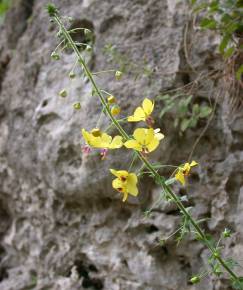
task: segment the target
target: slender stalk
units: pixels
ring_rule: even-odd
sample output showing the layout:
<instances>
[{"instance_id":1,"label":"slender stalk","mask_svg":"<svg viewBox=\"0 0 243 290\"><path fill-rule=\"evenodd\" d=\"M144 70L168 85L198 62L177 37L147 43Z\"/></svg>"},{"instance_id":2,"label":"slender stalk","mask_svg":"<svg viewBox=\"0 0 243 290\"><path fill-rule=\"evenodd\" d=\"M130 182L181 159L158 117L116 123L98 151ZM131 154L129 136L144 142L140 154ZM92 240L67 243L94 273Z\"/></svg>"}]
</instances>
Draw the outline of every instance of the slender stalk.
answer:
<instances>
[{"instance_id":1,"label":"slender stalk","mask_svg":"<svg viewBox=\"0 0 243 290\"><path fill-rule=\"evenodd\" d=\"M152 174L156 180L158 180L161 186L175 203L185 217L188 219L198 235L204 242L214 257L229 274L234 281L240 281L239 277L230 269L224 259L220 255L217 251L210 243L205 234L201 228L181 202L179 198L165 182L165 181L160 175L153 167L147 159L139 152L135 151L136 155L143 163ZM71 37L69 33L64 26L57 14L53 16L53 18L59 26L64 36L76 54L79 62L82 66L84 70L86 75L90 81L92 85L94 90L98 96L107 114L117 129L125 141L130 139L128 135L117 120L113 116L107 103L101 91L95 81L91 72L83 59L81 54Z\"/></svg>"}]
</instances>

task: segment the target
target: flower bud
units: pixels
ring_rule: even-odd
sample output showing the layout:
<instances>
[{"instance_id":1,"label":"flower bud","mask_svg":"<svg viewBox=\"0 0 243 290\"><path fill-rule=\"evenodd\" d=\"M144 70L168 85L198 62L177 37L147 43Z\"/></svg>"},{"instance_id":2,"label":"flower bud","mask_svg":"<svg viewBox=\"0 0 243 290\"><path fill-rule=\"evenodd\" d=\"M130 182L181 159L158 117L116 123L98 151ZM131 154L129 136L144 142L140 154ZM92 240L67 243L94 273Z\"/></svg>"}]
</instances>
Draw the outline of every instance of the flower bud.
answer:
<instances>
[{"instance_id":1,"label":"flower bud","mask_svg":"<svg viewBox=\"0 0 243 290\"><path fill-rule=\"evenodd\" d=\"M76 75L72 70L69 74L69 78L72 79L73 79L77 76Z\"/></svg>"},{"instance_id":2,"label":"flower bud","mask_svg":"<svg viewBox=\"0 0 243 290\"><path fill-rule=\"evenodd\" d=\"M73 108L76 110L80 110L81 109L81 105L80 102L75 103L73 104Z\"/></svg>"},{"instance_id":3,"label":"flower bud","mask_svg":"<svg viewBox=\"0 0 243 290\"><path fill-rule=\"evenodd\" d=\"M87 44L86 49L88 52L92 51L92 48L89 44L88 46Z\"/></svg>"},{"instance_id":4,"label":"flower bud","mask_svg":"<svg viewBox=\"0 0 243 290\"><path fill-rule=\"evenodd\" d=\"M120 80L122 76L122 72L121 71L117 71L116 70L115 75L116 80Z\"/></svg>"},{"instance_id":5,"label":"flower bud","mask_svg":"<svg viewBox=\"0 0 243 290\"><path fill-rule=\"evenodd\" d=\"M198 276L193 276L190 280L190 281L192 284L196 284L200 282L200 277Z\"/></svg>"},{"instance_id":6,"label":"flower bud","mask_svg":"<svg viewBox=\"0 0 243 290\"><path fill-rule=\"evenodd\" d=\"M223 233L222 233L224 238L232 237L231 236L231 231L229 229L225 228Z\"/></svg>"},{"instance_id":7,"label":"flower bud","mask_svg":"<svg viewBox=\"0 0 243 290\"><path fill-rule=\"evenodd\" d=\"M59 96L64 97L64 98L67 97L67 91L64 89L59 92Z\"/></svg>"},{"instance_id":8,"label":"flower bud","mask_svg":"<svg viewBox=\"0 0 243 290\"><path fill-rule=\"evenodd\" d=\"M86 37L87 36L91 34L91 31L88 29L84 29L84 33Z\"/></svg>"},{"instance_id":9,"label":"flower bud","mask_svg":"<svg viewBox=\"0 0 243 290\"><path fill-rule=\"evenodd\" d=\"M219 258L220 256L220 255L216 250L213 254L214 258Z\"/></svg>"},{"instance_id":10,"label":"flower bud","mask_svg":"<svg viewBox=\"0 0 243 290\"><path fill-rule=\"evenodd\" d=\"M54 60L59 60L60 58L59 54L58 53L54 51L54 52L51 53L51 58Z\"/></svg>"},{"instance_id":11,"label":"flower bud","mask_svg":"<svg viewBox=\"0 0 243 290\"><path fill-rule=\"evenodd\" d=\"M91 134L95 137L100 137L101 136L101 132L99 128L95 128L91 130Z\"/></svg>"},{"instance_id":12,"label":"flower bud","mask_svg":"<svg viewBox=\"0 0 243 290\"><path fill-rule=\"evenodd\" d=\"M119 106L118 105L114 105L111 109L111 113L114 117L115 116L119 114L121 110Z\"/></svg>"},{"instance_id":13,"label":"flower bud","mask_svg":"<svg viewBox=\"0 0 243 290\"><path fill-rule=\"evenodd\" d=\"M109 104L110 104L116 103L116 98L112 95L111 95L107 97L107 100Z\"/></svg>"}]
</instances>

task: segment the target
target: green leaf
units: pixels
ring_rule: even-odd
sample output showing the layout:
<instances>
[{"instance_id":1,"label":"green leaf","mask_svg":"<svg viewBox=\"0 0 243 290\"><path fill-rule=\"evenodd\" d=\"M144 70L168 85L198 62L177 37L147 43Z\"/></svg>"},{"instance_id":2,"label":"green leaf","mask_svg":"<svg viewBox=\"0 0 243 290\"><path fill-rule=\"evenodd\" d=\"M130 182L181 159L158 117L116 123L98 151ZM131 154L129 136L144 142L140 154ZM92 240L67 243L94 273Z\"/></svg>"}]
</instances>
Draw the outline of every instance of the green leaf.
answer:
<instances>
[{"instance_id":1,"label":"green leaf","mask_svg":"<svg viewBox=\"0 0 243 290\"><path fill-rule=\"evenodd\" d=\"M201 106L200 109L199 117L201 118L205 118L209 116L212 112L212 108L211 108L208 106Z\"/></svg>"},{"instance_id":2,"label":"green leaf","mask_svg":"<svg viewBox=\"0 0 243 290\"><path fill-rule=\"evenodd\" d=\"M220 41L219 49L220 53L221 53L223 54L225 49L227 46L231 38L231 35L229 34L225 34L221 42Z\"/></svg>"},{"instance_id":3,"label":"green leaf","mask_svg":"<svg viewBox=\"0 0 243 290\"><path fill-rule=\"evenodd\" d=\"M165 182L166 185L170 185L174 183L175 181L176 183L176 179L174 178L169 178L171 179L167 179Z\"/></svg>"},{"instance_id":4,"label":"green leaf","mask_svg":"<svg viewBox=\"0 0 243 290\"><path fill-rule=\"evenodd\" d=\"M193 96L191 95L189 96L186 97L188 98L184 98L180 100L178 106L178 110L177 110L179 115L182 117L186 115L188 111L188 106L191 101L191 100Z\"/></svg>"},{"instance_id":5,"label":"green leaf","mask_svg":"<svg viewBox=\"0 0 243 290\"><path fill-rule=\"evenodd\" d=\"M200 108L198 104L194 104L192 110L193 114L198 115L200 112Z\"/></svg>"},{"instance_id":6,"label":"green leaf","mask_svg":"<svg viewBox=\"0 0 243 290\"><path fill-rule=\"evenodd\" d=\"M229 48L225 51L227 52L224 52L224 57L227 58L231 57L235 51L235 47L233 46Z\"/></svg>"},{"instance_id":7,"label":"green leaf","mask_svg":"<svg viewBox=\"0 0 243 290\"><path fill-rule=\"evenodd\" d=\"M241 79L241 77L243 73L243 63L239 68L236 73L236 78L239 82Z\"/></svg>"},{"instance_id":8,"label":"green leaf","mask_svg":"<svg viewBox=\"0 0 243 290\"><path fill-rule=\"evenodd\" d=\"M159 117L162 118L166 112L170 111L174 106L174 103L172 103L164 107L164 109L160 112Z\"/></svg>"},{"instance_id":9,"label":"green leaf","mask_svg":"<svg viewBox=\"0 0 243 290\"><path fill-rule=\"evenodd\" d=\"M214 19L210 18L203 18L200 24L201 28L208 29L215 29L217 27L217 23Z\"/></svg>"},{"instance_id":10,"label":"green leaf","mask_svg":"<svg viewBox=\"0 0 243 290\"><path fill-rule=\"evenodd\" d=\"M181 123L180 128L182 132L186 131L186 130L190 125L190 121L192 120L188 119L183 119Z\"/></svg>"},{"instance_id":11,"label":"green leaf","mask_svg":"<svg viewBox=\"0 0 243 290\"><path fill-rule=\"evenodd\" d=\"M187 126L192 128L196 127L196 126L198 122L198 117L196 116L192 116L190 120L189 126Z\"/></svg>"}]
</instances>

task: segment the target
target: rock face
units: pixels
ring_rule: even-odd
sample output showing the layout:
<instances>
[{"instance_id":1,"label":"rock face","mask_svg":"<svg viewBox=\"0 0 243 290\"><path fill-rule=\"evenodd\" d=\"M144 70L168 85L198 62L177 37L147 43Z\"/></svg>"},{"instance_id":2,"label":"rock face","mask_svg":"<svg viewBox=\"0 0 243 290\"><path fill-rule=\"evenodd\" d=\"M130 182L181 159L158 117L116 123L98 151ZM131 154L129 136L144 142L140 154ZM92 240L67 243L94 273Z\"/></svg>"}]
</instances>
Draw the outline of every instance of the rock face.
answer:
<instances>
[{"instance_id":1,"label":"rock face","mask_svg":"<svg viewBox=\"0 0 243 290\"><path fill-rule=\"evenodd\" d=\"M68 74L76 60L72 52L64 52L58 62L51 60L50 55L57 43L55 26L49 20L44 8L46 1L19 0L8 13L0 37L0 235L0 289L5 290L64 290L87 289L124 290L158 290L231 289L225 280L220 281L210 277L194 287L187 282L191 276L204 268L209 252L197 241L187 237L178 247L172 238L162 247L158 243L161 238L168 236L180 226L180 214L174 206L164 202L156 205L151 215L145 219L143 212L159 197L159 190L149 178L141 180L139 197L122 204L119 194L112 190L109 168L127 168L131 157L126 151L112 151L104 162L95 151L88 156L82 155L80 128L93 129L100 114L99 102L91 93L91 86L83 76L70 81ZM73 17L73 28L81 26L92 29L95 35L94 52L85 57L94 72L112 68L104 52L104 46L113 43L121 53L128 56L127 72L121 81L115 81L112 74L106 74L97 79L101 87L117 96L124 114L130 114L144 97L155 98L161 91L182 86L193 80L196 74L189 66L204 73L223 65L215 53L218 40L216 35L199 32L193 34L189 58L185 46L185 37L192 37L184 33L190 16L185 1L167 0L103 0L56 0L62 14ZM224 90L223 82L207 82L197 88L195 95L199 100L216 102L216 113L208 129L201 139L192 156L201 163L194 172L186 189L195 217L210 217L204 227L217 237L224 228L228 227L237 232L225 247L226 254L240 257L243 251L243 224L242 220L243 194L243 115L230 113L229 96L222 97ZM203 122L180 137L172 125L174 117L172 113L157 124L166 135L165 141L151 158L166 164L179 164L186 161L195 142L205 126ZM144 66L145 59L148 66L155 69L152 78L143 74L136 79L131 71ZM65 87L68 92L67 98L60 98L57 93ZM81 104L81 111L75 111L72 104L78 100ZM178 186L174 189L180 194L186 193ZM161 110L161 104L157 101L156 114ZM107 120L101 120L103 129L108 125ZM82 35L78 33L77 40L82 40ZM169 171L161 172L168 177Z\"/></svg>"}]
</instances>

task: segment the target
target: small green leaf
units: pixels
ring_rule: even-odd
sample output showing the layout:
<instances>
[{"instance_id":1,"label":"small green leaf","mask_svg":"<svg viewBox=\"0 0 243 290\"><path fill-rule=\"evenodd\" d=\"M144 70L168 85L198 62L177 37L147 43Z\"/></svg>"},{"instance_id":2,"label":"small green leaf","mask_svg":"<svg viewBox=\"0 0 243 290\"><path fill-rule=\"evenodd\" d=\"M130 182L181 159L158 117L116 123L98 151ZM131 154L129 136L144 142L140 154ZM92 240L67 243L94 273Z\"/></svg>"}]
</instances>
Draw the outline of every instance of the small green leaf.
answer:
<instances>
[{"instance_id":1,"label":"small green leaf","mask_svg":"<svg viewBox=\"0 0 243 290\"><path fill-rule=\"evenodd\" d=\"M239 82L241 79L241 77L243 73L243 63L239 68L236 73L236 78Z\"/></svg>"},{"instance_id":2,"label":"small green leaf","mask_svg":"<svg viewBox=\"0 0 243 290\"><path fill-rule=\"evenodd\" d=\"M190 120L189 126L187 127L194 128L195 128L198 122L198 117L196 116L192 116Z\"/></svg>"},{"instance_id":3,"label":"small green leaf","mask_svg":"<svg viewBox=\"0 0 243 290\"><path fill-rule=\"evenodd\" d=\"M210 18L203 18L200 24L201 28L208 29L215 29L217 27L217 23L214 19Z\"/></svg>"},{"instance_id":4,"label":"small green leaf","mask_svg":"<svg viewBox=\"0 0 243 290\"><path fill-rule=\"evenodd\" d=\"M211 108L208 106L201 106L200 109L199 117L201 118L205 118L209 116L212 112L212 108Z\"/></svg>"},{"instance_id":5,"label":"small green leaf","mask_svg":"<svg viewBox=\"0 0 243 290\"><path fill-rule=\"evenodd\" d=\"M182 132L186 131L187 127L188 128L190 124L190 119L183 119L181 123L180 128Z\"/></svg>"},{"instance_id":6,"label":"small green leaf","mask_svg":"<svg viewBox=\"0 0 243 290\"><path fill-rule=\"evenodd\" d=\"M162 118L166 112L170 111L174 106L174 103L171 104L166 106L165 106L163 110L160 112L159 117Z\"/></svg>"},{"instance_id":7,"label":"small green leaf","mask_svg":"<svg viewBox=\"0 0 243 290\"><path fill-rule=\"evenodd\" d=\"M200 108L198 104L194 104L192 110L193 114L198 115L200 112Z\"/></svg>"},{"instance_id":8,"label":"small green leaf","mask_svg":"<svg viewBox=\"0 0 243 290\"><path fill-rule=\"evenodd\" d=\"M229 48L224 52L224 57L227 58L231 57L235 51L235 47L233 46Z\"/></svg>"},{"instance_id":9,"label":"small green leaf","mask_svg":"<svg viewBox=\"0 0 243 290\"><path fill-rule=\"evenodd\" d=\"M227 34L225 34L221 42L220 41L219 49L220 53L221 53L223 54L225 49L227 46L231 38L231 35Z\"/></svg>"}]
</instances>

